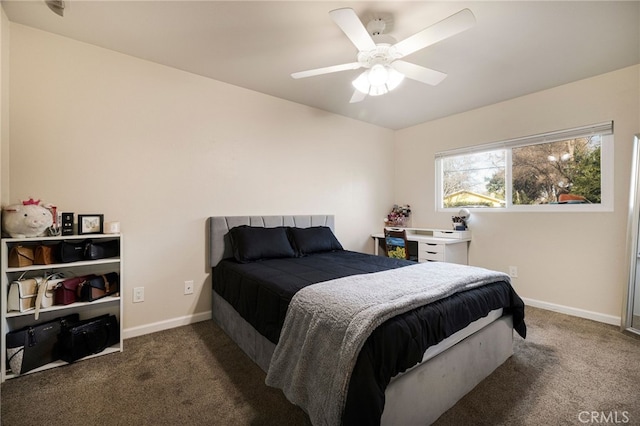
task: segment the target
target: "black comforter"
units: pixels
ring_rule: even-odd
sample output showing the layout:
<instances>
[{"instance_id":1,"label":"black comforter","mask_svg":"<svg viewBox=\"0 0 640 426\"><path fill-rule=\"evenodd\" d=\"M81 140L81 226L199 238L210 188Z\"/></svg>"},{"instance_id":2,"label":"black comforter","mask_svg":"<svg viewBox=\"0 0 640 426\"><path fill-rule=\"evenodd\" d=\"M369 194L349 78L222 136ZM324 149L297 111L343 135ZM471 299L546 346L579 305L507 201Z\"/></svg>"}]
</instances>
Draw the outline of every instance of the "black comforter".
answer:
<instances>
[{"instance_id":1,"label":"black comforter","mask_svg":"<svg viewBox=\"0 0 640 426\"><path fill-rule=\"evenodd\" d=\"M524 304L508 282L498 282L456 294L390 319L377 328L366 341L360 353L351 378L343 419L344 425L379 425L384 405L384 392L391 378L420 362L427 348L438 343L493 310L503 308L505 314L513 314L514 328L523 337L527 336L524 320ZM213 271L213 289L235 308L242 317L271 342L277 343L290 300L296 292L307 285L347 276L392 269L412 264L413 262L347 251L337 251L316 254L300 258L274 259L242 264L231 260L223 260Z\"/></svg>"}]
</instances>

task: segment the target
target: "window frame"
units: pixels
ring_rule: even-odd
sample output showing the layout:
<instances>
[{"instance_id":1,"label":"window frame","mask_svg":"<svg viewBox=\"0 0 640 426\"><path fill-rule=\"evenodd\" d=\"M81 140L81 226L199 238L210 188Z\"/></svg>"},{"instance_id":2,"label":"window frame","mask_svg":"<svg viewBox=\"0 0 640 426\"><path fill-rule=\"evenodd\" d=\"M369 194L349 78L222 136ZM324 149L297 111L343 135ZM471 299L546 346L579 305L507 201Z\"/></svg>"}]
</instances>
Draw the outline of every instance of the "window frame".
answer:
<instances>
[{"instance_id":1,"label":"window frame","mask_svg":"<svg viewBox=\"0 0 640 426\"><path fill-rule=\"evenodd\" d=\"M613 120L603 123L502 141L439 152L435 154L435 201L436 211L450 213L459 211L461 207L448 208L443 206L443 181L442 158L499 150L505 150L505 207L464 207L473 211L482 212L552 212L556 213L571 212L613 212L614 200L614 147ZM600 160L601 170L601 204L551 204L529 205L514 205L512 198L512 148L542 144L592 136L601 134L601 156Z\"/></svg>"}]
</instances>

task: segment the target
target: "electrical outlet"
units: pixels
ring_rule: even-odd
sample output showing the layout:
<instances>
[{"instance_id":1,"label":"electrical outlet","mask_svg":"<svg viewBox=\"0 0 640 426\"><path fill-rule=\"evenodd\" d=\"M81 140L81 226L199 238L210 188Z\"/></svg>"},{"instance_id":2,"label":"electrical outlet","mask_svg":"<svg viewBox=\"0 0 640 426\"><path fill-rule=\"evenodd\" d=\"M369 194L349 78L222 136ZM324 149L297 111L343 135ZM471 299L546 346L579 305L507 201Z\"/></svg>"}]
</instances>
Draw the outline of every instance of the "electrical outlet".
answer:
<instances>
[{"instance_id":1,"label":"electrical outlet","mask_svg":"<svg viewBox=\"0 0 640 426\"><path fill-rule=\"evenodd\" d=\"M517 266L509 266L509 273L510 277L515 278L519 277L518 276L518 270Z\"/></svg>"},{"instance_id":2,"label":"electrical outlet","mask_svg":"<svg viewBox=\"0 0 640 426\"><path fill-rule=\"evenodd\" d=\"M186 295L195 293L194 292L194 282L191 280L189 280L184 282L184 294Z\"/></svg>"},{"instance_id":3,"label":"electrical outlet","mask_svg":"<svg viewBox=\"0 0 640 426\"><path fill-rule=\"evenodd\" d=\"M133 290L133 303L137 303L145 301L144 300L144 287L135 287Z\"/></svg>"}]
</instances>

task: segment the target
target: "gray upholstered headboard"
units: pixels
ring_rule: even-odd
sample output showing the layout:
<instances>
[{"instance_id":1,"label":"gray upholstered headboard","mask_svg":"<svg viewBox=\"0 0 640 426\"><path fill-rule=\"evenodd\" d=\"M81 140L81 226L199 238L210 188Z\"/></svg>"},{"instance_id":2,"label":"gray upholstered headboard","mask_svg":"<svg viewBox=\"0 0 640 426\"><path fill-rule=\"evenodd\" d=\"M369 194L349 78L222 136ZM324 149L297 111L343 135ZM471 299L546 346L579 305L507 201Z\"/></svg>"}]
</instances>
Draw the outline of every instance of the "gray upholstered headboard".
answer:
<instances>
[{"instance_id":1,"label":"gray upholstered headboard","mask_svg":"<svg viewBox=\"0 0 640 426\"><path fill-rule=\"evenodd\" d=\"M233 256L228 234L229 230L237 226L246 225L260 227L268 227L287 226L303 228L314 226L326 226L335 231L334 215L295 215L291 216L232 216L210 217L210 259L211 267L215 267L221 260Z\"/></svg>"}]
</instances>

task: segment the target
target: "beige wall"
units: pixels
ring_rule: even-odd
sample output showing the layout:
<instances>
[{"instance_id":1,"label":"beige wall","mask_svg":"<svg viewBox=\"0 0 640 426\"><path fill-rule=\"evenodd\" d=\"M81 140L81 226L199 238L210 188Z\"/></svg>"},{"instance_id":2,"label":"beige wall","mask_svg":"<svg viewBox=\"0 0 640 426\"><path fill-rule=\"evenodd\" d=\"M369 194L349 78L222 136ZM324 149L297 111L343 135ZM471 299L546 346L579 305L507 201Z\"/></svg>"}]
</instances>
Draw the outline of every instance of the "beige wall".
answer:
<instances>
[{"instance_id":1,"label":"beige wall","mask_svg":"<svg viewBox=\"0 0 640 426\"><path fill-rule=\"evenodd\" d=\"M130 335L149 330L149 325L172 326L182 317L210 311L210 280L206 260L205 219L213 215L309 214L318 213L336 214L336 234L348 250L369 250L369 233L381 226L381 219L392 204L392 180L381 171L393 168L393 135L392 131L296 104L16 24L11 22L11 157L10 198L12 203L33 196L58 205L62 210L80 213L103 213L106 220L120 220L124 236L125 306L124 325ZM145 286L145 302L132 305L132 287ZM195 280L195 295L183 296L184 280Z\"/></svg>"},{"instance_id":2,"label":"beige wall","mask_svg":"<svg viewBox=\"0 0 640 426\"><path fill-rule=\"evenodd\" d=\"M626 238L632 145L633 135L640 130L640 96L639 83L640 65L617 71L413 127L396 132L396 159L395 202L412 204L414 215L414 226L449 227L451 214L437 213L434 206L434 154L439 151L613 120L615 144L614 211L610 213L503 213L473 212L470 222L473 238L470 248L470 263L507 272L510 265L518 267L519 277L512 281L520 295L551 309L556 308L618 324L621 314L623 291L628 276Z\"/></svg>"}]
</instances>

